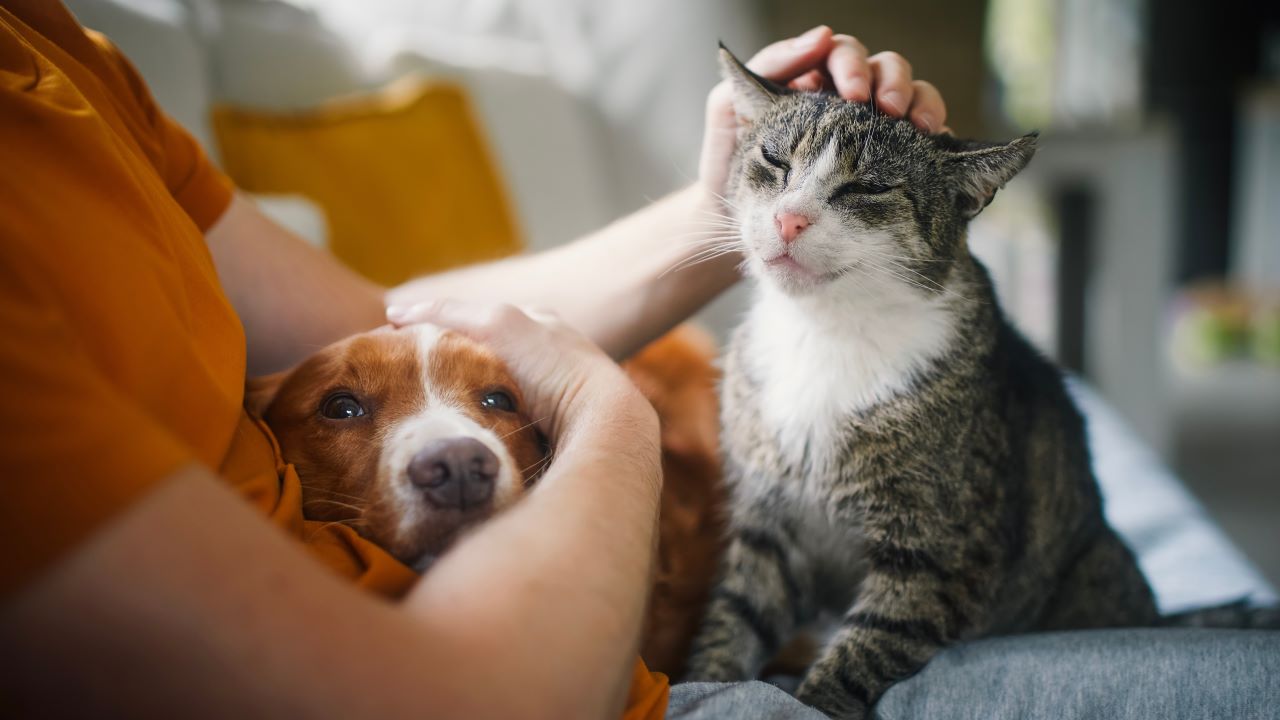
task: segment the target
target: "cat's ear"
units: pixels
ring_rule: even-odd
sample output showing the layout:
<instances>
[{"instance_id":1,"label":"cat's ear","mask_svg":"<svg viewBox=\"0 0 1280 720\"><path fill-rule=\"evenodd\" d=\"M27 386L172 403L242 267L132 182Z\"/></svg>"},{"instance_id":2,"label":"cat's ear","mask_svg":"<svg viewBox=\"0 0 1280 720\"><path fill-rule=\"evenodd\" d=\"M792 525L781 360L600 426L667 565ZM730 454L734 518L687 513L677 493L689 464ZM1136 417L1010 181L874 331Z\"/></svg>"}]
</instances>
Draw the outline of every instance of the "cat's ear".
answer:
<instances>
[{"instance_id":1,"label":"cat's ear","mask_svg":"<svg viewBox=\"0 0 1280 720\"><path fill-rule=\"evenodd\" d=\"M785 91L782 87L754 73L749 69L721 43L719 47L719 62L722 76L731 82L734 110L739 119L745 122L752 122Z\"/></svg>"},{"instance_id":2,"label":"cat's ear","mask_svg":"<svg viewBox=\"0 0 1280 720\"><path fill-rule=\"evenodd\" d=\"M966 219L974 217L991 202L995 193L1028 164L1036 150L1038 133L1033 132L1005 144L998 144L945 140L949 144L947 162L950 178L958 188L957 199L962 214Z\"/></svg>"}]
</instances>

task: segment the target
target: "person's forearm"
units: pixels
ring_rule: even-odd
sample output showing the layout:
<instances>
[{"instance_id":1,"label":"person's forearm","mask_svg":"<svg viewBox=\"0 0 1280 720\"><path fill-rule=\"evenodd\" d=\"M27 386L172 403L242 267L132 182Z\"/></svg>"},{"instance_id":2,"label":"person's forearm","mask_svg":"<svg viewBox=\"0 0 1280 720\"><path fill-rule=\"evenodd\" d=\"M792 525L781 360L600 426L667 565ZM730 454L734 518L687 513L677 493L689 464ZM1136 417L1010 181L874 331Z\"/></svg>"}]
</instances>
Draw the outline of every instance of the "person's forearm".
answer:
<instances>
[{"instance_id":1,"label":"person's forearm","mask_svg":"<svg viewBox=\"0 0 1280 720\"><path fill-rule=\"evenodd\" d=\"M327 254L317 251L264 216L249 199L239 196L206 235L222 284L241 318L247 335L249 374L256 375L280 370L300 361L317 348L384 322L385 305L411 305L420 301L451 298L535 306L553 310L619 360L626 357L703 306L736 280L737 252L730 252L703 262L693 262L714 243L730 236L720 205L696 184L576 242L548 251L431 275L388 290L359 276Z\"/></svg>"},{"instance_id":2,"label":"person's forearm","mask_svg":"<svg viewBox=\"0 0 1280 720\"><path fill-rule=\"evenodd\" d=\"M443 297L501 302L552 309L617 359L625 358L702 307L737 280L738 253L731 252L703 262L691 262L719 238L729 236L721 205L695 184L580 240L549 251L421 278L388 291L388 305L405 305Z\"/></svg>"},{"instance_id":3,"label":"person's forearm","mask_svg":"<svg viewBox=\"0 0 1280 720\"><path fill-rule=\"evenodd\" d=\"M432 622L434 633L456 633L487 645L488 671L498 676L520 674L570 707L574 698L600 710L598 717L616 715L624 699L637 646L650 579L661 481L654 432L643 421L598 417L588 418L559 447L551 470L521 503L448 552L406 601L406 609ZM493 578L503 578L503 589L493 588Z\"/></svg>"},{"instance_id":4,"label":"person's forearm","mask_svg":"<svg viewBox=\"0 0 1280 720\"><path fill-rule=\"evenodd\" d=\"M129 717L281 717L616 718L639 625L637 605L645 600L644 575L656 504L655 478L598 459L564 463L578 471L546 479L545 496L583 495L559 513L532 493L510 513L487 524L439 565L439 587L434 569L408 602L391 606L343 582L262 518L206 469L194 466L181 470L0 607L0 646L21 661L0 677L0 695L14 711L51 716L92 716L107 708ZM611 482L623 485L613 499L631 509L612 512L596 488ZM468 549L485 547L510 564L495 563ZM578 548L574 534L609 549ZM499 529L497 547L482 540L491 529ZM468 585L463 578L468 561L476 566ZM508 576L483 574L482 568L507 571Z\"/></svg>"},{"instance_id":5,"label":"person's forearm","mask_svg":"<svg viewBox=\"0 0 1280 720\"><path fill-rule=\"evenodd\" d=\"M354 333L369 330L385 322L384 289L343 266L334 257L311 246L265 216L249 198L238 194L222 217L205 235L224 289L243 324L247 341L249 376L278 371L295 364L318 349Z\"/></svg>"}]
</instances>

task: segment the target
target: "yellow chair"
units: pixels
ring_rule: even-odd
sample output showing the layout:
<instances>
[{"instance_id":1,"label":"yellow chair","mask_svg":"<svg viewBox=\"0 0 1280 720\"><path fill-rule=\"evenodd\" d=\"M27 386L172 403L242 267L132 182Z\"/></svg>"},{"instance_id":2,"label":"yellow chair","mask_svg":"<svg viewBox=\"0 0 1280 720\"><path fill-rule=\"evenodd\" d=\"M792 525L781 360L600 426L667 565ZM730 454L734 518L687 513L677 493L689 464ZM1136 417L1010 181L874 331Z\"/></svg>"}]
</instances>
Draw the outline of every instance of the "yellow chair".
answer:
<instances>
[{"instance_id":1,"label":"yellow chair","mask_svg":"<svg viewBox=\"0 0 1280 720\"><path fill-rule=\"evenodd\" d=\"M355 270L382 284L395 284L425 273L518 253L523 245L502 183L464 90L453 83L408 78L372 94L336 100L318 108L299 112L272 112L222 106L213 111L213 125L225 170L240 188L256 194L301 194L322 207L328 222L330 251Z\"/></svg>"}]
</instances>

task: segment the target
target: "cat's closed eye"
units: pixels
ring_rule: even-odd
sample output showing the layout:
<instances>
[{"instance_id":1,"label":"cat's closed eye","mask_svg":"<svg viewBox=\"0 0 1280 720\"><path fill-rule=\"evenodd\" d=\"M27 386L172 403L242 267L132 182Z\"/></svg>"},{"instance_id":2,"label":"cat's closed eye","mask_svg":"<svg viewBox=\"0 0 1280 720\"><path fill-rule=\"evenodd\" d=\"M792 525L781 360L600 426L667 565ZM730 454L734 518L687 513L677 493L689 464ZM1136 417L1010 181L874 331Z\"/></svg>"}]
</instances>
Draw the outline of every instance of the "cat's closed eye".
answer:
<instances>
[{"instance_id":1,"label":"cat's closed eye","mask_svg":"<svg viewBox=\"0 0 1280 720\"><path fill-rule=\"evenodd\" d=\"M830 197L831 202L853 195L883 195L893 190L898 186L862 180L845 183L838 187Z\"/></svg>"},{"instance_id":2,"label":"cat's closed eye","mask_svg":"<svg viewBox=\"0 0 1280 720\"><path fill-rule=\"evenodd\" d=\"M760 151L763 159L769 164L783 171L783 184L785 185L788 181L791 168L789 163L779 158L762 145Z\"/></svg>"}]
</instances>

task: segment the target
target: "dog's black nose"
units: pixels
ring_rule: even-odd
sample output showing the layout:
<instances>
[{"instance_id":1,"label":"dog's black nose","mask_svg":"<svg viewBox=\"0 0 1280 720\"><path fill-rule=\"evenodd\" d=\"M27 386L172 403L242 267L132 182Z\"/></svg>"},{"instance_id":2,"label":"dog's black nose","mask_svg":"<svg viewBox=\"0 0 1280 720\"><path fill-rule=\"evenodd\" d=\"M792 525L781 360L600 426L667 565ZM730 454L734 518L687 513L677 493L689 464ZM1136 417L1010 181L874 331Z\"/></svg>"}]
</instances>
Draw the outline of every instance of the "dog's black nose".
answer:
<instances>
[{"instance_id":1,"label":"dog's black nose","mask_svg":"<svg viewBox=\"0 0 1280 720\"><path fill-rule=\"evenodd\" d=\"M467 510L489 502L500 466L499 459L485 444L474 438L458 437L435 440L415 454L408 467L408 475L414 485L421 488L429 502L438 508Z\"/></svg>"}]
</instances>

